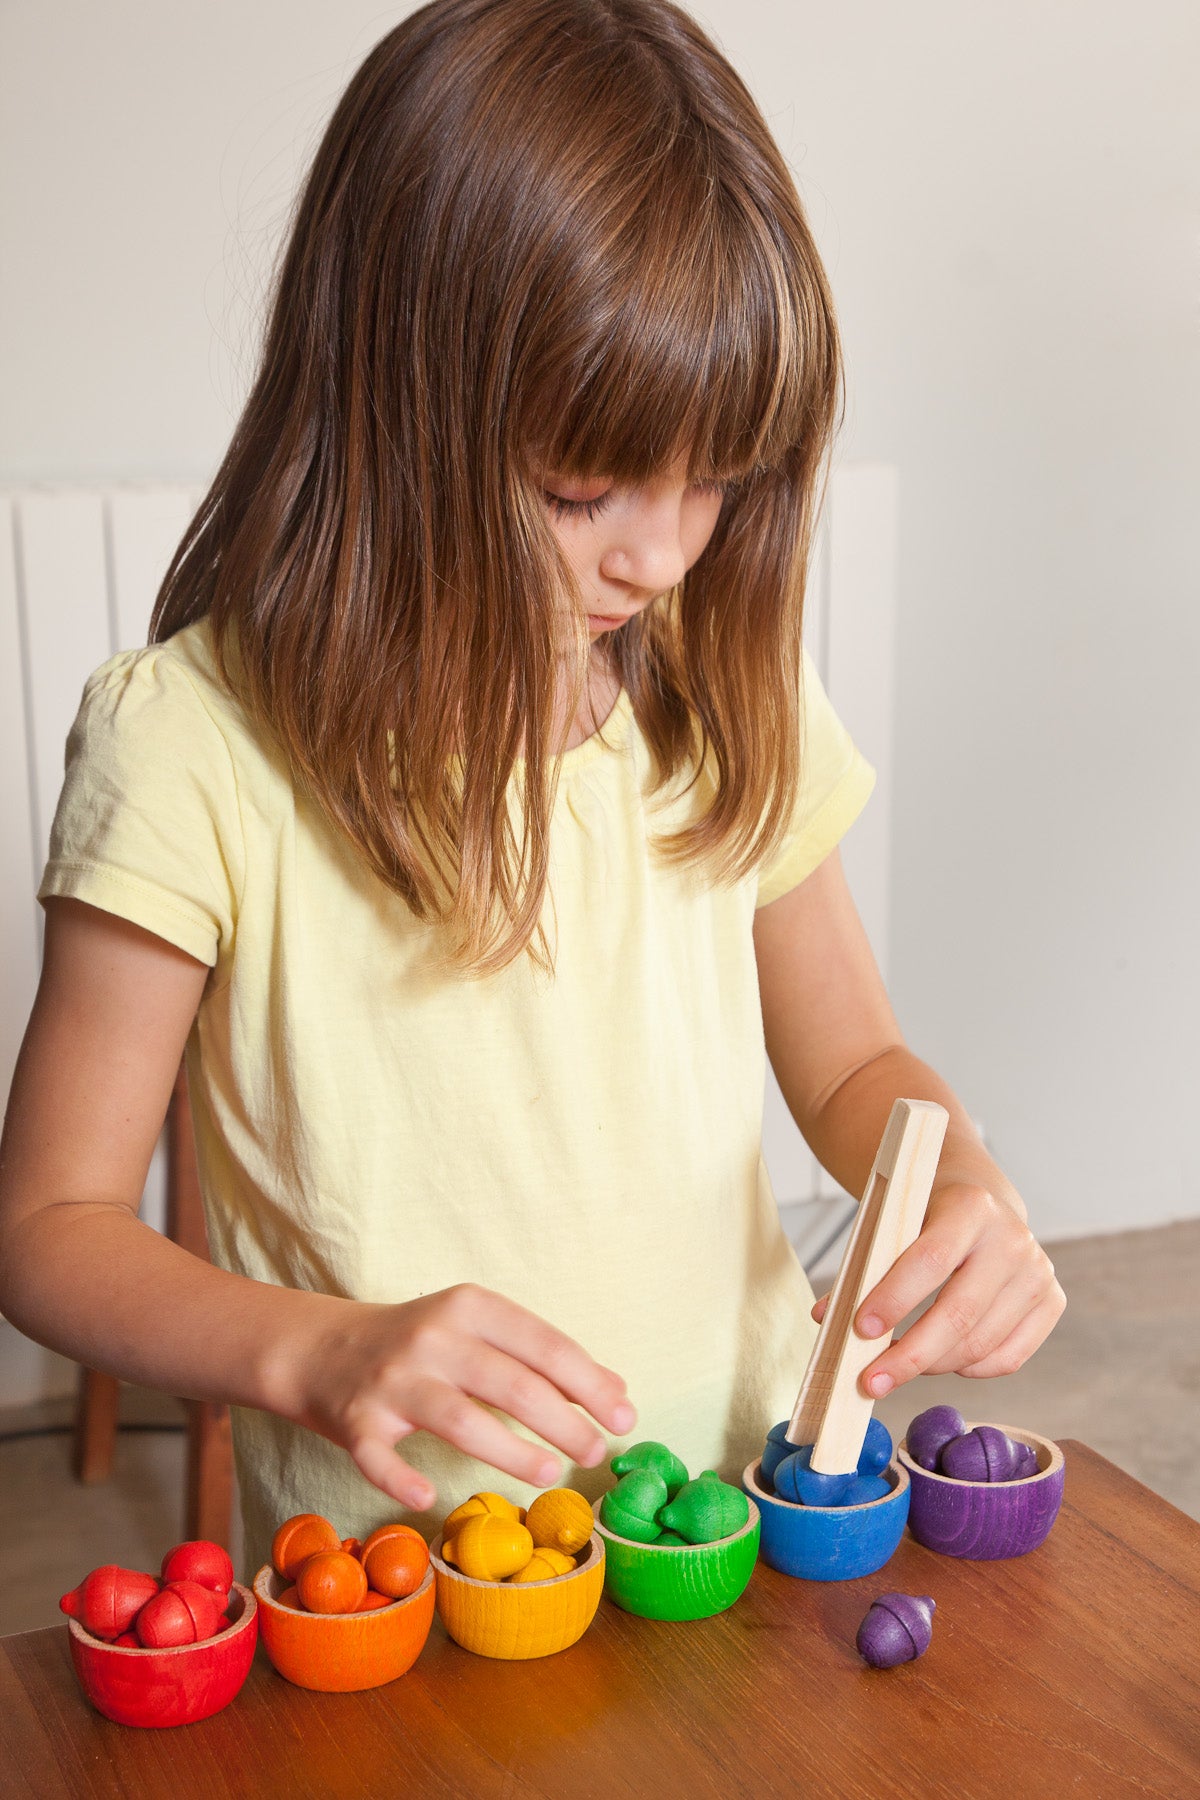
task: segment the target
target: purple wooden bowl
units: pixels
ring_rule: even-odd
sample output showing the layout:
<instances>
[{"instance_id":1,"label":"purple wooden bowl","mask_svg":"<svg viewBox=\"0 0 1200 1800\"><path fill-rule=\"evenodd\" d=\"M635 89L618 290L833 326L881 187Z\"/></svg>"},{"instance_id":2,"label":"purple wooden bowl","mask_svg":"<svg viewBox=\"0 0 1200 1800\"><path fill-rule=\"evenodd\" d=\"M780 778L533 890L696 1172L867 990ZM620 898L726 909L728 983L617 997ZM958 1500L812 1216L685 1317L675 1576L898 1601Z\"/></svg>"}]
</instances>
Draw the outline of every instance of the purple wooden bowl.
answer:
<instances>
[{"instance_id":1,"label":"purple wooden bowl","mask_svg":"<svg viewBox=\"0 0 1200 1800\"><path fill-rule=\"evenodd\" d=\"M959 1481L921 1468L908 1454L906 1440L897 1447L897 1459L909 1474L912 1489L907 1528L921 1544L939 1553L977 1560L995 1560L1023 1554L1042 1545L1059 1511L1064 1487L1064 1458L1056 1444L1025 1429L1000 1426L1013 1439L1031 1445L1038 1459L1038 1472L1019 1481L996 1483ZM978 1422L967 1421L968 1431Z\"/></svg>"}]
</instances>

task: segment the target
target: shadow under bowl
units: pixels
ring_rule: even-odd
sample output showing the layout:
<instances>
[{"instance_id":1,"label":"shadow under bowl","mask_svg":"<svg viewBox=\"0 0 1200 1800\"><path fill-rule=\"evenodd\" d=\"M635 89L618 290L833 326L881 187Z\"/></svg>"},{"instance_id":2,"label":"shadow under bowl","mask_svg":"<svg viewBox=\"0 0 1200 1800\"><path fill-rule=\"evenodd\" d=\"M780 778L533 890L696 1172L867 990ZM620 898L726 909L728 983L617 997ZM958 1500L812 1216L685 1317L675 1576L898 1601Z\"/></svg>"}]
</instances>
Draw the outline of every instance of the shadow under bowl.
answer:
<instances>
[{"instance_id":1,"label":"shadow under bowl","mask_svg":"<svg viewBox=\"0 0 1200 1800\"><path fill-rule=\"evenodd\" d=\"M791 1502L766 1492L761 1483L761 1464L756 1458L744 1471L743 1486L762 1514L761 1556L771 1567L786 1575L820 1581L849 1580L874 1573L891 1558L900 1541L909 1512L910 1490L909 1471L894 1459L882 1473L892 1491L881 1499L847 1507L814 1507Z\"/></svg>"},{"instance_id":2,"label":"shadow under bowl","mask_svg":"<svg viewBox=\"0 0 1200 1800\"><path fill-rule=\"evenodd\" d=\"M996 1560L1024 1554L1043 1544L1057 1516L1063 1496L1065 1468L1062 1453L1054 1442L1022 1428L999 1426L1010 1438L1031 1445L1038 1458L1038 1473L1018 1481L993 1483L961 1481L921 1468L908 1454L906 1441L901 1442L896 1452L912 1483L912 1500L908 1522L911 1533L923 1546L942 1554L977 1560ZM966 1421L966 1430L975 1429L975 1423Z\"/></svg>"},{"instance_id":3,"label":"shadow under bowl","mask_svg":"<svg viewBox=\"0 0 1200 1800\"><path fill-rule=\"evenodd\" d=\"M441 1558L442 1533L431 1544L431 1565L436 1577L438 1611L449 1635L462 1647L476 1654L502 1660L525 1660L558 1653L579 1641L594 1618L604 1586L605 1546L594 1532L573 1571L539 1582L484 1581L467 1576Z\"/></svg>"},{"instance_id":4,"label":"shadow under bowl","mask_svg":"<svg viewBox=\"0 0 1200 1800\"><path fill-rule=\"evenodd\" d=\"M759 1552L761 1522L758 1508L751 1497L750 1516L738 1532L708 1544L668 1546L636 1542L613 1533L599 1521L600 1499L594 1503L593 1510L607 1553L605 1587L609 1599L625 1611L646 1618L677 1621L700 1620L730 1608L747 1587Z\"/></svg>"},{"instance_id":5,"label":"shadow under bowl","mask_svg":"<svg viewBox=\"0 0 1200 1800\"><path fill-rule=\"evenodd\" d=\"M269 1563L258 1570L253 1589L259 1601L263 1647L276 1670L294 1685L321 1692L356 1692L380 1686L403 1675L416 1660L426 1642L433 1619L435 1591L432 1567L426 1570L422 1583L413 1594L371 1611L345 1614L321 1614L281 1605L278 1598L290 1584Z\"/></svg>"},{"instance_id":6,"label":"shadow under bowl","mask_svg":"<svg viewBox=\"0 0 1200 1800\"><path fill-rule=\"evenodd\" d=\"M197 1643L158 1649L121 1647L92 1636L74 1617L67 1620L72 1661L83 1691L98 1711L118 1724L141 1727L163 1727L191 1723L209 1717L224 1708L242 1688L251 1665L258 1634L258 1609L254 1594L240 1583L234 1583L228 1607L231 1624L214 1637Z\"/></svg>"}]
</instances>

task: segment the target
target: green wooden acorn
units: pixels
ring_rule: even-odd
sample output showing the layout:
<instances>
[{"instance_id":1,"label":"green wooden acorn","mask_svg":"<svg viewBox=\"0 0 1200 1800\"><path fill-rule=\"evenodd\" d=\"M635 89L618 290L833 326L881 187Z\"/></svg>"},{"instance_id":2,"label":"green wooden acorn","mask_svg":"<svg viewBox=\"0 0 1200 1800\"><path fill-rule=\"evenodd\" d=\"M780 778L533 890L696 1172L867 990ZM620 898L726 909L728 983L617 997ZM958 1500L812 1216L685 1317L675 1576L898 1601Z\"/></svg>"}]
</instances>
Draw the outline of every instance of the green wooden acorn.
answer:
<instances>
[{"instance_id":1,"label":"green wooden acorn","mask_svg":"<svg viewBox=\"0 0 1200 1800\"><path fill-rule=\"evenodd\" d=\"M680 1535L690 1544L712 1543L739 1531L749 1519L749 1502L741 1491L723 1482L709 1470L695 1480L687 1483L672 1502L660 1509L658 1517L661 1526Z\"/></svg>"},{"instance_id":2,"label":"green wooden acorn","mask_svg":"<svg viewBox=\"0 0 1200 1800\"><path fill-rule=\"evenodd\" d=\"M662 1528L656 1516L668 1502L667 1486L662 1477L650 1468L635 1468L621 1477L615 1488L605 1493L601 1502L600 1518L608 1530L618 1535L642 1543L650 1543L658 1540Z\"/></svg>"},{"instance_id":3,"label":"green wooden acorn","mask_svg":"<svg viewBox=\"0 0 1200 1800\"><path fill-rule=\"evenodd\" d=\"M665 1444L648 1439L631 1446L612 1459L610 1466L614 1474L621 1477L638 1469L649 1469L659 1475L666 1484L668 1500L673 1500L688 1479L686 1467Z\"/></svg>"},{"instance_id":4,"label":"green wooden acorn","mask_svg":"<svg viewBox=\"0 0 1200 1800\"><path fill-rule=\"evenodd\" d=\"M668 1530L661 1533L655 1541L655 1548L668 1547L685 1547L689 1541L673 1531Z\"/></svg>"}]
</instances>

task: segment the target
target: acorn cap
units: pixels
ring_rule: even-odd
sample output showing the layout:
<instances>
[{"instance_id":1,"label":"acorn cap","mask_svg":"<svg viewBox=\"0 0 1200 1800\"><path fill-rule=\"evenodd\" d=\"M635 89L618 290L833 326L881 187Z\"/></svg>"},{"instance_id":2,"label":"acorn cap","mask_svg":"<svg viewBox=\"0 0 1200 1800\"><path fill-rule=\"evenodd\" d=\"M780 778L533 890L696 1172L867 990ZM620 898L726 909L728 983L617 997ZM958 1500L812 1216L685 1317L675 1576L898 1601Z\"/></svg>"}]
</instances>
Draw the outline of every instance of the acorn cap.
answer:
<instances>
[{"instance_id":1,"label":"acorn cap","mask_svg":"<svg viewBox=\"0 0 1200 1800\"><path fill-rule=\"evenodd\" d=\"M667 1486L669 1500L673 1498L688 1480L686 1468L679 1458L662 1442L646 1440L629 1447L611 1460L610 1467L618 1478L639 1469L648 1469L659 1475Z\"/></svg>"},{"instance_id":2,"label":"acorn cap","mask_svg":"<svg viewBox=\"0 0 1200 1800\"><path fill-rule=\"evenodd\" d=\"M615 1488L605 1493L601 1502L600 1519L607 1529L617 1535L641 1542L653 1542L658 1538L661 1528L657 1516L667 1502L666 1482L651 1469L637 1468L622 1476Z\"/></svg>"}]
</instances>

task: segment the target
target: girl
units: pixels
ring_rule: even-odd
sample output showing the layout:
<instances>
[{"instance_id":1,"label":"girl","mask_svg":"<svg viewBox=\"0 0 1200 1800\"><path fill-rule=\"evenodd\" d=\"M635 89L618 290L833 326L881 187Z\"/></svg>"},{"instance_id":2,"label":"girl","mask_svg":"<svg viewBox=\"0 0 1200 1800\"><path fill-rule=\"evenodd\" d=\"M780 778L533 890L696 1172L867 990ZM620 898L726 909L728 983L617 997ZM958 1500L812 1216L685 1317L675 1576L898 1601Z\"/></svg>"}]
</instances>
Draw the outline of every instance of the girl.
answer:
<instances>
[{"instance_id":1,"label":"girl","mask_svg":"<svg viewBox=\"0 0 1200 1800\"><path fill-rule=\"evenodd\" d=\"M251 1569L286 1515L316 1509L349 1534L496 1483L602 1487L610 1437L641 1431L734 1478L792 1403L821 1311L782 1231L760 1153L765 1046L795 1120L827 1169L859 1192L895 1096L937 1098L953 1117L923 1233L862 1308L859 1331L879 1334L944 1283L927 1314L866 1372L876 1395L924 1370L988 1376L1016 1368L1049 1332L1064 1302L1018 1198L943 1082L904 1045L841 875L837 847L873 783L800 650L804 575L842 390L830 292L788 172L745 88L697 26L668 0L434 0L387 35L353 79L316 154L281 265L261 370L227 454L163 581L147 648L113 658L85 686L41 892L47 919L44 972L14 1085L3 1156L0 1306L21 1329L80 1361L177 1394L230 1402ZM137 1220L144 1175L185 1044L214 1267L201 1264Z\"/></svg>"}]
</instances>

